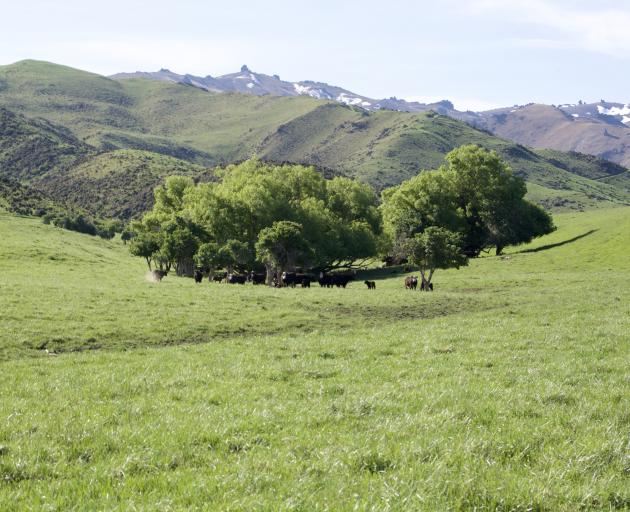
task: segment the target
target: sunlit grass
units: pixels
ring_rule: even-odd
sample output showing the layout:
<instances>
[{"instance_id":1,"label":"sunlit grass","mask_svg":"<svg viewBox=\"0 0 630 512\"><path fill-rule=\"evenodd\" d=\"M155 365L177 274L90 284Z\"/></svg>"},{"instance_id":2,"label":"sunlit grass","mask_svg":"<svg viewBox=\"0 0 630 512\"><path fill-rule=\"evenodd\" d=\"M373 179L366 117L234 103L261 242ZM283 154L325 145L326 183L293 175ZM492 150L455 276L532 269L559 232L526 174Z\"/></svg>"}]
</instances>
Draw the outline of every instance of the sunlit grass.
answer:
<instances>
[{"instance_id":1,"label":"sunlit grass","mask_svg":"<svg viewBox=\"0 0 630 512\"><path fill-rule=\"evenodd\" d=\"M437 272L434 294L404 291L402 274L375 272L377 291L369 291L358 281L346 289L274 290L261 287L201 284L168 276L160 285L147 282L142 261L129 257L122 245L55 229L32 220L0 216L0 315L2 319L0 385L0 509L17 510L622 510L630 507L630 381L628 376L630 316L630 210L618 209L557 216L558 231L526 247L516 248L501 258L485 257L458 271Z\"/></svg>"}]
</instances>

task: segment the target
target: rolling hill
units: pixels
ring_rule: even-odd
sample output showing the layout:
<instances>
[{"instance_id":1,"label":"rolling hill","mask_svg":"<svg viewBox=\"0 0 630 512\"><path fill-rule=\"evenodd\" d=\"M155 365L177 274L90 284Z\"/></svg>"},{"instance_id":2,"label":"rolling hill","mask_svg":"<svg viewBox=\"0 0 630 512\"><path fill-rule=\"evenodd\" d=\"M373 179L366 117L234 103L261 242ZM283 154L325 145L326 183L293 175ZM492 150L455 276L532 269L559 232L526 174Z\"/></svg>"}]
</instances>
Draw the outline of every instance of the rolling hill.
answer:
<instances>
[{"instance_id":1,"label":"rolling hill","mask_svg":"<svg viewBox=\"0 0 630 512\"><path fill-rule=\"evenodd\" d=\"M393 97L384 99L373 99L340 87L321 82L308 80L296 82L283 81L278 75L269 75L252 71L244 65L239 72L216 77L208 76L181 75L165 69L153 72L118 73L110 77L118 80L141 78L166 82L186 84L211 92L235 92L257 95L294 96L304 95L323 100L330 100L372 111L384 109L408 112L425 112L432 110L441 114L467 123L518 143L537 148L581 152L612 161L628 167L630 163L630 105L601 101L595 105L582 102L557 106L533 104L503 108L484 112L460 111L448 100L428 104L407 101Z\"/></svg>"},{"instance_id":2,"label":"rolling hill","mask_svg":"<svg viewBox=\"0 0 630 512\"><path fill-rule=\"evenodd\" d=\"M364 109L305 96L287 97L232 93L212 93L190 85L138 78L116 80L54 64L36 61L23 61L12 65L0 67L0 107L30 119L31 125L54 127L71 138L81 157L71 167L52 166L49 173L37 176L37 182L56 197L69 198L112 215L130 216L142 210L149 191L165 174L183 172L203 178L211 176L199 166L216 166L248 158L255 154L263 159L313 164L330 172L353 176L369 182L380 189L398 183L422 170L439 166L447 152L459 145L472 142L498 151L520 175L528 180L532 197L552 208L583 208L605 204L630 202L629 175L623 167L582 155L533 150L474 128L465 123L433 112L410 113L387 110L368 112ZM0 172L22 179L32 179L31 172L14 159L3 165ZM3 144L12 145L15 139L5 136ZM162 158L148 153L157 153L177 160ZM115 153L129 148L138 152Z\"/></svg>"},{"instance_id":3,"label":"rolling hill","mask_svg":"<svg viewBox=\"0 0 630 512\"><path fill-rule=\"evenodd\" d=\"M121 150L103 151L78 140L67 128L42 119L30 119L0 107L0 178L3 182L0 188L0 195L12 210L20 212L33 211L63 210L65 203L78 206L100 217L117 217L126 219L142 211L152 204L154 187L170 174L190 175L198 179L210 179L212 174L199 165L162 154L140 150ZM51 202L58 204L52 208Z\"/></svg>"}]
</instances>

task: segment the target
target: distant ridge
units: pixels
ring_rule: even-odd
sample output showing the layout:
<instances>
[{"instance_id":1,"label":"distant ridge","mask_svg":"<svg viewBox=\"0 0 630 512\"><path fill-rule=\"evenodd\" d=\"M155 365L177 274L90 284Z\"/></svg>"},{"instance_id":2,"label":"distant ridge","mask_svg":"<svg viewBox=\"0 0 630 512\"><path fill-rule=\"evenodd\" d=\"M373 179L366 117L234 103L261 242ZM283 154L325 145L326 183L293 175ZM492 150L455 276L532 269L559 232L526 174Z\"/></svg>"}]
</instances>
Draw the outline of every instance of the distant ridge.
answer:
<instances>
[{"instance_id":1,"label":"distant ridge","mask_svg":"<svg viewBox=\"0 0 630 512\"><path fill-rule=\"evenodd\" d=\"M582 102L557 106L531 104L523 106L508 107L484 112L460 111L448 100L432 103L411 102L396 98L374 99L355 93L343 88L316 81L307 80L296 82L283 81L278 75L268 75L254 72L244 64L238 72L216 77L200 77L188 74L181 75L165 69L154 72L119 73L109 77L116 80L142 78L190 85L211 92L234 92L257 95L292 96L306 95L316 99L333 101L371 111L386 110L409 112L422 112L433 111L522 144L537 148L579 152L589 154L630 167L630 105L604 101L588 104Z\"/></svg>"},{"instance_id":2,"label":"distant ridge","mask_svg":"<svg viewBox=\"0 0 630 512\"><path fill-rule=\"evenodd\" d=\"M304 95L287 96L213 92L167 80L136 78L115 80L64 66L33 60L0 67L0 108L4 108L4 120L0 125L0 175L42 190L57 201L76 203L98 216L132 218L151 206L153 187L170 174L185 174L197 180L214 179L208 168L240 161L255 155L267 161L315 165L328 176L342 175L364 180L380 190L443 164L445 154L460 145L473 143L497 151L528 184L529 198L552 209L582 209L605 205L630 203L630 176L624 167L583 154L531 149L432 111L409 113L382 109L369 111L359 107Z\"/></svg>"},{"instance_id":3,"label":"distant ridge","mask_svg":"<svg viewBox=\"0 0 630 512\"><path fill-rule=\"evenodd\" d=\"M329 100L371 111L383 109L408 112L425 112L430 110L461 120L473 121L476 117L473 112L469 113L457 111L452 103L448 100L432 103L411 102L393 97L381 99L373 99L327 83L309 80L294 82L284 81L277 74L271 75L253 72L247 65L243 65L239 72L215 77L209 75L202 77L188 74L182 75L173 72L167 69L151 72L118 73L110 76L111 79L120 80L135 78L144 78L161 81L191 85L212 92L236 92L255 95L296 96L304 95L323 100Z\"/></svg>"}]
</instances>

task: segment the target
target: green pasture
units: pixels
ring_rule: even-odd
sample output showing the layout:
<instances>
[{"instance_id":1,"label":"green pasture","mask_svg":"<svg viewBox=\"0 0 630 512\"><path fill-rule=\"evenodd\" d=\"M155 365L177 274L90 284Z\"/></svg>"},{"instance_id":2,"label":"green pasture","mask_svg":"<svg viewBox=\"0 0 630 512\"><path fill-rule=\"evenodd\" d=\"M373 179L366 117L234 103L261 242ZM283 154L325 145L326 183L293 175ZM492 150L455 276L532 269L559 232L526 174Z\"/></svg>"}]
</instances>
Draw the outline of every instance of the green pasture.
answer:
<instances>
[{"instance_id":1,"label":"green pasture","mask_svg":"<svg viewBox=\"0 0 630 512\"><path fill-rule=\"evenodd\" d=\"M557 214L557 232L498 257L490 256L472 261L466 269L436 272L434 293L408 292L398 269L369 271L346 289L285 289L204 283L168 276L161 284L147 281L144 261L131 257L119 240L106 241L44 225L37 220L0 214L0 510L488 510L519 511L629 510L630 497L630 208ZM361 280L377 279L377 290L368 292Z\"/></svg>"}]
</instances>

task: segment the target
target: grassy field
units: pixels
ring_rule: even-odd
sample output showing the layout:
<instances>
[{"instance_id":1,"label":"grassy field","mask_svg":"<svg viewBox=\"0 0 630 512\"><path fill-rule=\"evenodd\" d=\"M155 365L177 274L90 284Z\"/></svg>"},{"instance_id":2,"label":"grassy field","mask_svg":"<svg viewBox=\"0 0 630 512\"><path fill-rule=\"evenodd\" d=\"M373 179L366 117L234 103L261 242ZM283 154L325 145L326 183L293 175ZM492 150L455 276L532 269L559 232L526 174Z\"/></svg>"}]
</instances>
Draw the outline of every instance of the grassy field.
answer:
<instances>
[{"instance_id":1,"label":"grassy field","mask_svg":"<svg viewBox=\"0 0 630 512\"><path fill-rule=\"evenodd\" d=\"M274 290L262 287L218 285L168 277L161 284L146 282L144 262L131 258L118 240L109 242L45 226L35 220L0 214L0 510L628 510L630 506L630 208L558 214L558 231L503 256L478 259L465 269L437 273L435 293L406 292L402 287L403 275L374 271L378 290L369 293L358 281L346 289Z\"/></svg>"}]
</instances>

